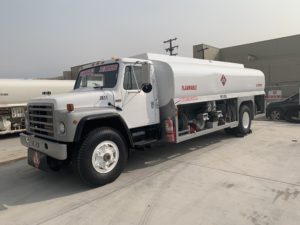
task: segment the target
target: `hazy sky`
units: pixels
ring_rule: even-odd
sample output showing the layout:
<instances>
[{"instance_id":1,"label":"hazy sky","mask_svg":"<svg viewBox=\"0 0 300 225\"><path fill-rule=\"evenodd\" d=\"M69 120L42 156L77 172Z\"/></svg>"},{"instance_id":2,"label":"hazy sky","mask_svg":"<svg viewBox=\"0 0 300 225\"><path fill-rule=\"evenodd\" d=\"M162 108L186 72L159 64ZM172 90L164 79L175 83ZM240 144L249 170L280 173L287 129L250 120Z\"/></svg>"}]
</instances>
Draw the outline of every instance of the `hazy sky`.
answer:
<instances>
[{"instance_id":1,"label":"hazy sky","mask_svg":"<svg viewBox=\"0 0 300 225\"><path fill-rule=\"evenodd\" d=\"M247 1L235 0L156 0L147 1L139 0L106 1L98 0L0 0L0 78L59 76L63 70L68 70L72 66L84 63L112 57L123 57L145 52L164 53L163 41L171 37L178 37L179 55L184 56L192 56L192 45L204 43L220 47L224 47L297 34L300 34L300 0L251 0Z\"/></svg>"}]
</instances>

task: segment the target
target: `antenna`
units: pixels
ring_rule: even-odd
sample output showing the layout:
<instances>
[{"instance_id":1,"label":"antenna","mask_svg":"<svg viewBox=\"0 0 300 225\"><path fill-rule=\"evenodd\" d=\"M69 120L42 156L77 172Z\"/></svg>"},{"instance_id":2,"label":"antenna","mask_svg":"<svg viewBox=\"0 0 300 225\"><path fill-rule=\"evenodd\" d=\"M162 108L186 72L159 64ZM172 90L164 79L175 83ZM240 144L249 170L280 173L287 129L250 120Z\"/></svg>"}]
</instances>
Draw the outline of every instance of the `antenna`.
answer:
<instances>
[{"instance_id":1,"label":"antenna","mask_svg":"<svg viewBox=\"0 0 300 225\"><path fill-rule=\"evenodd\" d=\"M173 53L173 52L175 49L176 47L178 50L179 46L178 45L174 46L172 45L174 40L175 41L178 39L176 38L172 38L174 39L170 39L163 42L164 44L169 43L169 48L167 48L165 49L168 54L169 51L170 56L176 56L177 54L178 53Z\"/></svg>"}]
</instances>

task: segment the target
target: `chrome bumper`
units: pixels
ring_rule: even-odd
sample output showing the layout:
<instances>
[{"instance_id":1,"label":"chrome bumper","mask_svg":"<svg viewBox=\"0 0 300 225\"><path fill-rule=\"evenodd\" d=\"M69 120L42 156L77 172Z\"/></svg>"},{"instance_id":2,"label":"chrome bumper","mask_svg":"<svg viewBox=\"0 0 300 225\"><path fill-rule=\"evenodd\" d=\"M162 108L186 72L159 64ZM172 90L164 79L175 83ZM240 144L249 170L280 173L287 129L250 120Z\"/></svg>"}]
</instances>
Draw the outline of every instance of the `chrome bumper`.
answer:
<instances>
[{"instance_id":1,"label":"chrome bumper","mask_svg":"<svg viewBox=\"0 0 300 225\"><path fill-rule=\"evenodd\" d=\"M22 133L21 132L20 137L21 144L27 147L43 153L49 156L59 160L63 160L67 159L67 145L65 144L56 143L54 142L35 137L34 135L30 135Z\"/></svg>"}]
</instances>

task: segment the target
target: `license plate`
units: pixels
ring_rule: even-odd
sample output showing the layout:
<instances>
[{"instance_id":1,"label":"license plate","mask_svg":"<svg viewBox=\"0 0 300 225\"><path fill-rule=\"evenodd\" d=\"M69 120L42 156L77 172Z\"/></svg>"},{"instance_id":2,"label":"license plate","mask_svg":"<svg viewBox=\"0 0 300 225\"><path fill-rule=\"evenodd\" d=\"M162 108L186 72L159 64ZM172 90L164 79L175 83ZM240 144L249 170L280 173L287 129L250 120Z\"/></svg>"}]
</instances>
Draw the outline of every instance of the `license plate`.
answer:
<instances>
[{"instance_id":1,"label":"license plate","mask_svg":"<svg viewBox=\"0 0 300 225\"><path fill-rule=\"evenodd\" d=\"M29 148L38 149L40 148L40 143L39 142L35 140L30 137L27 137L26 143L27 142L29 146Z\"/></svg>"},{"instance_id":2,"label":"license plate","mask_svg":"<svg viewBox=\"0 0 300 225\"><path fill-rule=\"evenodd\" d=\"M48 171L49 167L48 169L47 156L47 155L44 154L33 149L29 148L28 151L28 164L36 168L46 171Z\"/></svg>"}]
</instances>

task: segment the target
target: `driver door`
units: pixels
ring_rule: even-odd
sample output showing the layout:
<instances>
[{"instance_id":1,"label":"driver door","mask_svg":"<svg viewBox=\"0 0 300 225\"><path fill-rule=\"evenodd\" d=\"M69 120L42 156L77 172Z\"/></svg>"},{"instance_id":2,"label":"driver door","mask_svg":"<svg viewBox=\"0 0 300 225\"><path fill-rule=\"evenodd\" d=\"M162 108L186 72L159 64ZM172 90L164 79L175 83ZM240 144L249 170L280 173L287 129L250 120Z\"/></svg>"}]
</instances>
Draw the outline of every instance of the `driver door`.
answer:
<instances>
[{"instance_id":1,"label":"driver door","mask_svg":"<svg viewBox=\"0 0 300 225\"><path fill-rule=\"evenodd\" d=\"M129 128L133 128L147 126L153 124L159 123L159 114L158 104L156 104L157 98L157 93L155 81L154 77L151 77L150 73L145 73L142 69L142 65L138 65L126 65L124 72L123 89L123 105L121 114L126 121ZM142 84L151 83L152 85L152 91L146 93L141 90Z\"/></svg>"}]
</instances>

